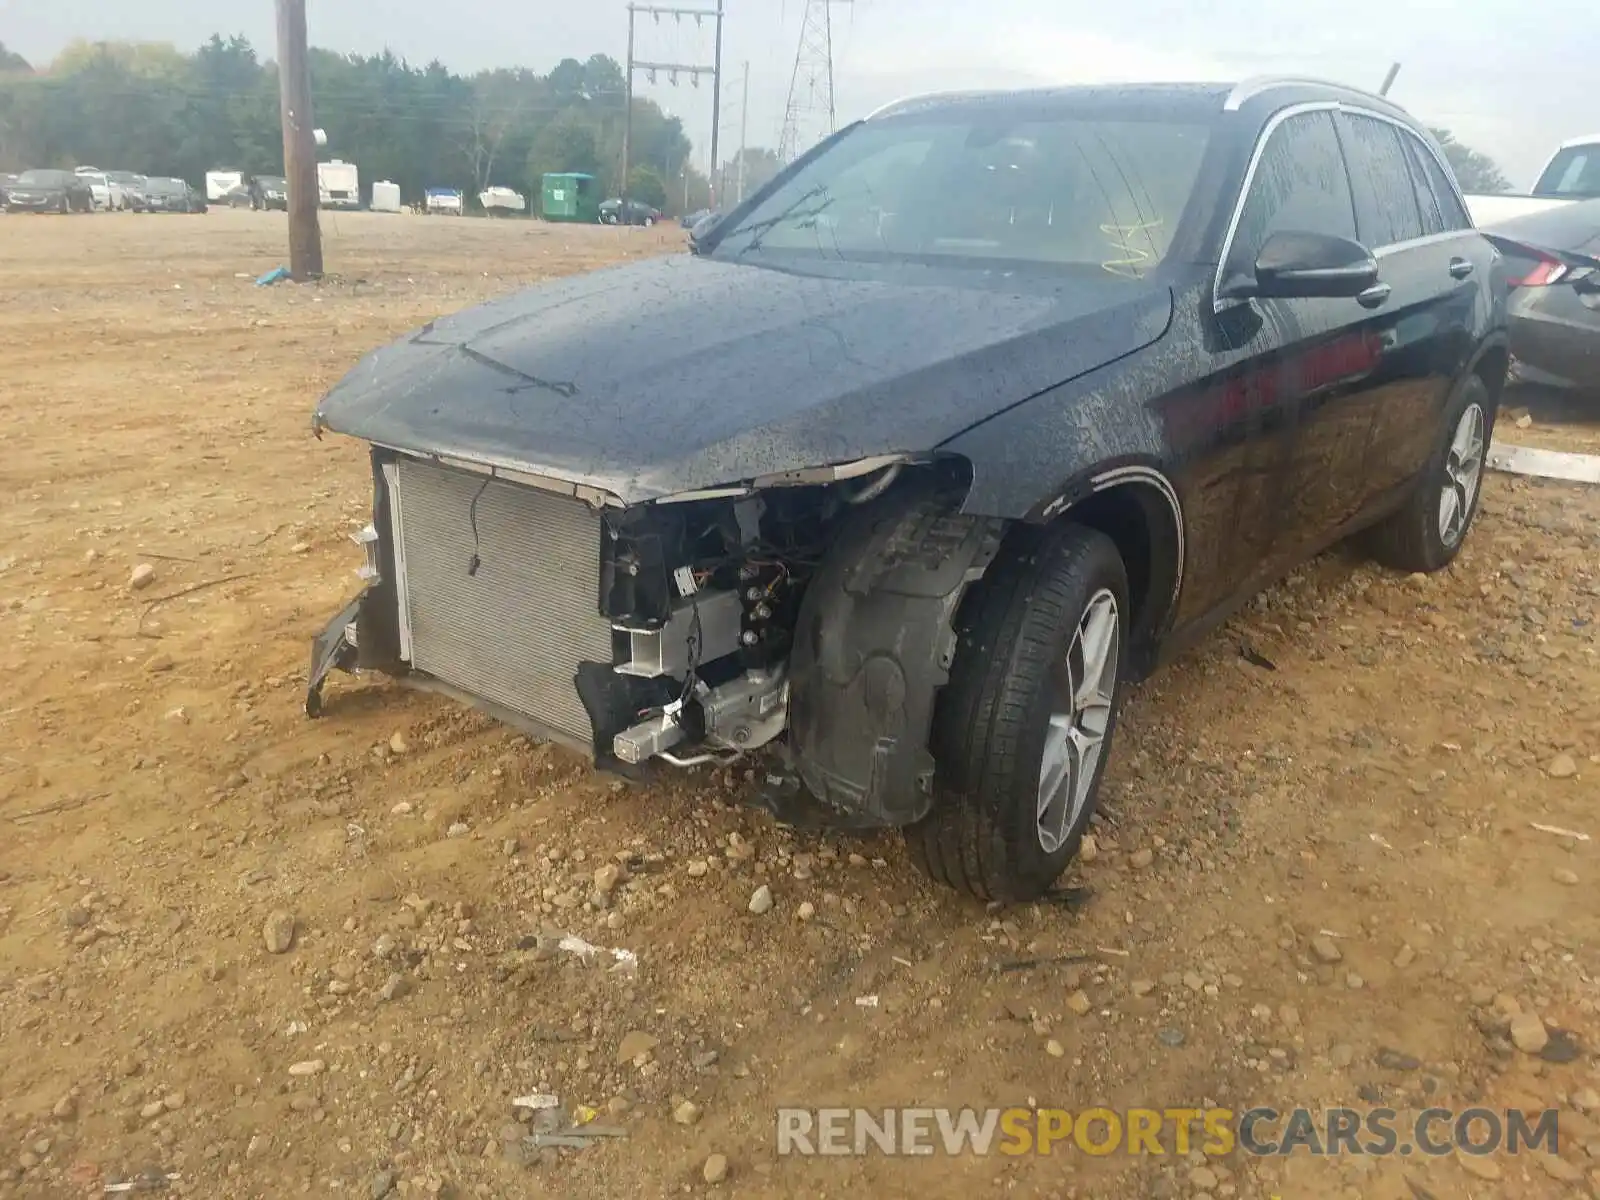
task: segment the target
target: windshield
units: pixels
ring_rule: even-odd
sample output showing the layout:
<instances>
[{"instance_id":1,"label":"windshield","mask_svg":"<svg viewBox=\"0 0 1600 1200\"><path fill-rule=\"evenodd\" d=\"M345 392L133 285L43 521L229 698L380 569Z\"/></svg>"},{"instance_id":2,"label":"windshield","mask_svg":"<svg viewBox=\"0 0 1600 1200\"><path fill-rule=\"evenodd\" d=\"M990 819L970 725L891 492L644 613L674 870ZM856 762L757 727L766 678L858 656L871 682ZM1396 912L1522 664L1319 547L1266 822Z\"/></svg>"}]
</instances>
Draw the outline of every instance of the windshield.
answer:
<instances>
[{"instance_id":1,"label":"windshield","mask_svg":"<svg viewBox=\"0 0 1600 1200\"><path fill-rule=\"evenodd\" d=\"M833 257L957 264L980 261L1100 268L1110 274L1140 279L1163 260L1195 184L1210 128L1188 112L1189 121L1068 113L1018 120L999 114L956 115L937 113L869 122L857 128L784 183L730 230L718 233L714 256L728 258L755 255Z\"/></svg>"},{"instance_id":2,"label":"windshield","mask_svg":"<svg viewBox=\"0 0 1600 1200\"><path fill-rule=\"evenodd\" d=\"M136 182L138 177L130 172L116 171L118 172L107 172L106 177L109 181L121 184L131 184Z\"/></svg>"},{"instance_id":3,"label":"windshield","mask_svg":"<svg viewBox=\"0 0 1600 1200\"><path fill-rule=\"evenodd\" d=\"M1557 196L1583 199L1600 198L1600 141L1566 148L1558 152L1535 185L1534 194L1542 196Z\"/></svg>"},{"instance_id":4,"label":"windshield","mask_svg":"<svg viewBox=\"0 0 1600 1200\"><path fill-rule=\"evenodd\" d=\"M186 186L180 181L173 179L153 179L148 181L148 188L153 192L160 194L181 194Z\"/></svg>"},{"instance_id":5,"label":"windshield","mask_svg":"<svg viewBox=\"0 0 1600 1200\"><path fill-rule=\"evenodd\" d=\"M62 186L68 178L67 172L59 170L47 170L31 169L23 172L18 181L21 185L46 186Z\"/></svg>"},{"instance_id":6,"label":"windshield","mask_svg":"<svg viewBox=\"0 0 1600 1200\"><path fill-rule=\"evenodd\" d=\"M286 187L286 180L281 177L259 176L257 182L261 188L272 190L280 190Z\"/></svg>"}]
</instances>

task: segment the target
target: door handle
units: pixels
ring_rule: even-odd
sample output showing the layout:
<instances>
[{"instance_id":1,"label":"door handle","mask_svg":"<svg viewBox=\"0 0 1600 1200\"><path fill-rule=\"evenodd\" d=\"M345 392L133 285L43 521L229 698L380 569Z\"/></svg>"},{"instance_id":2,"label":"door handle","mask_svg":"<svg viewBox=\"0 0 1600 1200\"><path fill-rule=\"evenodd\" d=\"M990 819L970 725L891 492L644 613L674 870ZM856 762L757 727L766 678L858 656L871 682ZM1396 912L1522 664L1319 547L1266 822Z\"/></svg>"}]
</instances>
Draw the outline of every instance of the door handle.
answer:
<instances>
[{"instance_id":1,"label":"door handle","mask_svg":"<svg viewBox=\"0 0 1600 1200\"><path fill-rule=\"evenodd\" d=\"M1377 283L1358 294L1356 298L1363 307L1370 308L1377 308L1386 302L1392 291L1391 285L1384 283Z\"/></svg>"},{"instance_id":2,"label":"door handle","mask_svg":"<svg viewBox=\"0 0 1600 1200\"><path fill-rule=\"evenodd\" d=\"M1450 276L1458 280L1465 279L1473 273L1474 265L1471 261L1460 257L1455 257L1450 260L1448 268Z\"/></svg>"}]
</instances>

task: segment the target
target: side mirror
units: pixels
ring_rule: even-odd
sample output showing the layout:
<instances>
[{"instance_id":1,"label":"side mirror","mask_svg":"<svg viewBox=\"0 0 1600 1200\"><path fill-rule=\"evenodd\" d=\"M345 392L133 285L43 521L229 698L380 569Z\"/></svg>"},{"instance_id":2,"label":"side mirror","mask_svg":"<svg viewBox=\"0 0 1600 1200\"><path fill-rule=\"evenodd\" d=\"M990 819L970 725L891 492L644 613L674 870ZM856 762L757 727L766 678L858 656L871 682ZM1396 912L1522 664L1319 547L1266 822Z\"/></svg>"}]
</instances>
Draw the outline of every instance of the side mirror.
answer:
<instances>
[{"instance_id":1,"label":"side mirror","mask_svg":"<svg viewBox=\"0 0 1600 1200\"><path fill-rule=\"evenodd\" d=\"M1238 276L1223 290L1226 298L1354 298L1378 283L1378 264L1369 249L1352 239L1318 233L1286 231L1270 236L1258 254L1254 267L1254 280Z\"/></svg>"}]
</instances>

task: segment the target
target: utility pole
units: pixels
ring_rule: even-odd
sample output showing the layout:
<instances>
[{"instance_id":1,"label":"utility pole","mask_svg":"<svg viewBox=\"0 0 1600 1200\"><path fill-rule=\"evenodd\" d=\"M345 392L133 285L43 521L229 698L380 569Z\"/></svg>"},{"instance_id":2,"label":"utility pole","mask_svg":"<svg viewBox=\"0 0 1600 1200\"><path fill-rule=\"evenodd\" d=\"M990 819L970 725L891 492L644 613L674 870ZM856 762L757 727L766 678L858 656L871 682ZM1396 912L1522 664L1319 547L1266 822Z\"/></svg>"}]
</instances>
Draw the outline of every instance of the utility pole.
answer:
<instances>
[{"instance_id":1,"label":"utility pole","mask_svg":"<svg viewBox=\"0 0 1600 1200\"><path fill-rule=\"evenodd\" d=\"M724 17L723 0L717 0L715 9L664 6L628 3L628 33L625 78L626 107L623 136L623 174L621 198L627 200L627 180L632 119L633 76L636 71L646 71L651 83L655 82L658 73L666 73L675 86L680 74L687 74L692 84L698 88L700 75L710 75L713 82L713 109L711 135L713 162L712 188L715 189L714 173L719 133L719 114L715 101L720 95L722 28ZM715 57L712 65L646 61L634 58L636 14L650 14L658 24L664 15L681 22L684 17L693 17L697 23L709 18L715 22Z\"/></svg>"},{"instance_id":2,"label":"utility pole","mask_svg":"<svg viewBox=\"0 0 1600 1200\"><path fill-rule=\"evenodd\" d=\"M746 166L745 161L747 144L748 98L749 70L750 65L748 59L743 65L743 76L740 131L740 145L737 166L737 195L736 204L742 204L745 197L745 176Z\"/></svg>"},{"instance_id":3,"label":"utility pole","mask_svg":"<svg viewBox=\"0 0 1600 1200\"><path fill-rule=\"evenodd\" d=\"M297 281L320 278L324 272L318 213L319 197L310 85L307 65L308 47L305 0L276 0L280 109L288 210L290 274Z\"/></svg>"},{"instance_id":4,"label":"utility pole","mask_svg":"<svg viewBox=\"0 0 1600 1200\"><path fill-rule=\"evenodd\" d=\"M628 217L627 205L630 144L631 140L635 30L635 6L630 3L628 7L627 62L625 74L625 111L622 150L621 177L618 194L623 203L618 219L626 224Z\"/></svg>"},{"instance_id":5,"label":"utility pole","mask_svg":"<svg viewBox=\"0 0 1600 1200\"><path fill-rule=\"evenodd\" d=\"M715 33L715 44L713 66L713 98L710 149L711 166L708 176L711 207L716 208L718 197L718 181L720 168L719 149L719 133L721 113L720 97L723 32L723 0L716 0Z\"/></svg>"}]
</instances>

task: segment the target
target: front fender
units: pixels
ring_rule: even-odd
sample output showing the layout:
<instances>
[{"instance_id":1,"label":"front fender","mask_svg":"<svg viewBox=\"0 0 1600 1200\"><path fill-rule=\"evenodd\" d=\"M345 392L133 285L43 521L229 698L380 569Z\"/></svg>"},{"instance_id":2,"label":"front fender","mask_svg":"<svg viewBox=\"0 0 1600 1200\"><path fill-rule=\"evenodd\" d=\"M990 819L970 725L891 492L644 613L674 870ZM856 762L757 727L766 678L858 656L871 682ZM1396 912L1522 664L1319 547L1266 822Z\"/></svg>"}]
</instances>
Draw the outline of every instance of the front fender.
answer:
<instances>
[{"instance_id":1,"label":"front fender","mask_svg":"<svg viewBox=\"0 0 1600 1200\"><path fill-rule=\"evenodd\" d=\"M900 826L921 819L932 805L934 762L929 743L936 694L947 680L955 649L954 619L967 586L980 577L999 549L1004 522L955 513L931 478L917 478L866 505L846 523L803 598L791 660L790 748L798 775L815 798L865 824Z\"/></svg>"}]
</instances>

